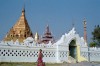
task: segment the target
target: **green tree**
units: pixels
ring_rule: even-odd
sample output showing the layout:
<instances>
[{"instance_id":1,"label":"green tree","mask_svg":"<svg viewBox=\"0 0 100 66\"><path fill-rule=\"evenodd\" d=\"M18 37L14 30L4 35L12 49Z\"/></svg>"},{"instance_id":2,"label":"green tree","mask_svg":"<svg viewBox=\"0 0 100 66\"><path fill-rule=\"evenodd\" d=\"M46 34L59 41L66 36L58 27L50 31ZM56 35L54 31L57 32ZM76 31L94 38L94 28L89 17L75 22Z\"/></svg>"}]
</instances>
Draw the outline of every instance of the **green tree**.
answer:
<instances>
[{"instance_id":1,"label":"green tree","mask_svg":"<svg viewBox=\"0 0 100 66\"><path fill-rule=\"evenodd\" d=\"M90 47L96 47L97 43L93 42L91 42L90 45Z\"/></svg>"},{"instance_id":2,"label":"green tree","mask_svg":"<svg viewBox=\"0 0 100 66\"><path fill-rule=\"evenodd\" d=\"M92 31L93 38L92 39L95 44L96 42L96 46L100 47L100 26L98 25L96 26L95 27L93 33ZM92 44L94 43L89 43Z\"/></svg>"}]
</instances>

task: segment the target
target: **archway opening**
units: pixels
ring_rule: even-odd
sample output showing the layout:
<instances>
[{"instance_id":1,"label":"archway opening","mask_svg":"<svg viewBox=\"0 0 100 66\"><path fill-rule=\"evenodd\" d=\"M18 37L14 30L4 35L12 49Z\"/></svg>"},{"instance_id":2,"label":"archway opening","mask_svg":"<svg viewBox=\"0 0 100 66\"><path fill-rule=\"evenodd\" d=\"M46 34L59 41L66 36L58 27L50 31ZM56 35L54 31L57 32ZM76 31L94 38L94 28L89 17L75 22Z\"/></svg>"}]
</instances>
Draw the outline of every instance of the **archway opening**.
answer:
<instances>
[{"instance_id":1,"label":"archway opening","mask_svg":"<svg viewBox=\"0 0 100 66\"><path fill-rule=\"evenodd\" d=\"M69 56L74 57L72 58L77 59L77 48L76 41L74 40L72 40L69 45Z\"/></svg>"}]
</instances>

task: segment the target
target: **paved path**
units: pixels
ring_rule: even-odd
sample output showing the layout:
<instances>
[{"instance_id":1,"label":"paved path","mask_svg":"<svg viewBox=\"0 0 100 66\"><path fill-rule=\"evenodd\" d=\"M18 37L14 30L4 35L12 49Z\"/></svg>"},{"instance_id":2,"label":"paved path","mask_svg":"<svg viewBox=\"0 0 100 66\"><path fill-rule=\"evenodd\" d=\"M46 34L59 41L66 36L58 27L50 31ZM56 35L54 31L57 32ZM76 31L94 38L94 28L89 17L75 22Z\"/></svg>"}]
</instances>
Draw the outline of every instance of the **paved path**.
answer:
<instances>
[{"instance_id":1,"label":"paved path","mask_svg":"<svg viewBox=\"0 0 100 66\"><path fill-rule=\"evenodd\" d=\"M69 63L61 65L62 66L100 66L100 64L96 63L85 62L84 60L84 62L76 63Z\"/></svg>"}]
</instances>

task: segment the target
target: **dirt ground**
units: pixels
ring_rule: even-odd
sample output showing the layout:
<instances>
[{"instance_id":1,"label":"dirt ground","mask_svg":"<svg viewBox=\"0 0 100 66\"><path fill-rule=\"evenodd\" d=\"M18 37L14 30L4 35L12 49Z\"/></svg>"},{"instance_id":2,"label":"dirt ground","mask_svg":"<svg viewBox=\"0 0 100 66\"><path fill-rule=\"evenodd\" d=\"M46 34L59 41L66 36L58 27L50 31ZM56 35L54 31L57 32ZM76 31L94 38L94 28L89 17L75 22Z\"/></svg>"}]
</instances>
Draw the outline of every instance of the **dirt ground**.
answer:
<instances>
[{"instance_id":1,"label":"dirt ground","mask_svg":"<svg viewBox=\"0 0 100 66\"><path fill-rule=\"evenodd\" d=\"M53 63L55 64L51 63L46 63L46 66L100 66L100 63L95 63L93 62L89 63L91 62L87 62L83 61L85 62L75 63ZM6 62L2 62L1 61L0 66L37 66L37 63L10 63Z\"/></svg>"}]
</instances>

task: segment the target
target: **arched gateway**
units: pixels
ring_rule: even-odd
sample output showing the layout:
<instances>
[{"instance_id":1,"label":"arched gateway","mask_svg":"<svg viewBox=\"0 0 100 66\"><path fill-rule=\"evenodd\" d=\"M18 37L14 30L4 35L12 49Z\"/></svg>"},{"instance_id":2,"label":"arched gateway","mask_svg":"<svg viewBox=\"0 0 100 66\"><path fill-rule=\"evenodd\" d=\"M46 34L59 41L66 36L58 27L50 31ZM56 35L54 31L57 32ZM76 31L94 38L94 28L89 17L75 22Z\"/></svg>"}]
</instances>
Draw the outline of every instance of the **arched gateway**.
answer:
<instances>
[{"instance_id":1,"label":"arched gateway","mask_svg":"<svg viewBox=\"0 0 100 66\"><path fill-rule=\"evenodd\" d=\"M55 44L59 44L58 45L60 52L60 54L59 52L60 55L62 50L66 50L67 54L67 62L71 62L69 63L74 62L75 63L76 62L87 61L87 59L81 55L81 47L87 47L85 44L83 37L80 37L79 34L76 33L75 28L72 28L71 32L70 30L69 33L65 33L65 35L62 35L62 36L58 42ZM63 60L61 57L60 60ZM64 47L61 47L62 46ZM66 60L66 59L65 58L65 60Z\"/></svg>"}]
</instances>

